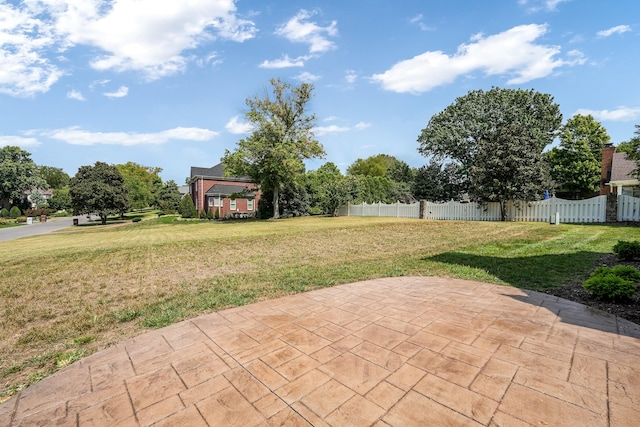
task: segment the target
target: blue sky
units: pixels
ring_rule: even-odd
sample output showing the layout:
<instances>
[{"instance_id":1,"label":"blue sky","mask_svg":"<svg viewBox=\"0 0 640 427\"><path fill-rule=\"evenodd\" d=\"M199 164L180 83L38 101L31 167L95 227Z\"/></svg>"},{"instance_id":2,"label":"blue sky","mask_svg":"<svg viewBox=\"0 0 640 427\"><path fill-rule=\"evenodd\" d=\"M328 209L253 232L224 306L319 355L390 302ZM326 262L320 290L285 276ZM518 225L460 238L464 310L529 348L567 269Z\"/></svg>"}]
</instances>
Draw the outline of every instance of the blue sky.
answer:
<instances>
[{"instance_id":1,"label":"blue sky","mask_svg":"<svg viewBox=\"0 0 640 427\"><path fill-rule=\"evenodd\" d=\"M303 81L316 85L310 109L318 118L315 134L327 153L325 158L307 163L311 170L330 160L344 170L355 160L380 153L391 154L417 168L429 161L417 153L417 138L429 119L469 91L497 87L532 89L553 95L566 120L577 113L591 114L605 126L615 144L630 139L640 119L640 3L636 0L494 0L490 1L456 0L327 0L323 1L193 0L0 0L0 146L17 145L30 152L37 164L60 167L73 176L79 167L101 161L115 164L130 161L163 169L162 178L183 184L191 166L209 167L219 162L221 156L249 131L244 121L245 98L262 93L273 76L298 84Z\"/></svg>"}]
</instances>

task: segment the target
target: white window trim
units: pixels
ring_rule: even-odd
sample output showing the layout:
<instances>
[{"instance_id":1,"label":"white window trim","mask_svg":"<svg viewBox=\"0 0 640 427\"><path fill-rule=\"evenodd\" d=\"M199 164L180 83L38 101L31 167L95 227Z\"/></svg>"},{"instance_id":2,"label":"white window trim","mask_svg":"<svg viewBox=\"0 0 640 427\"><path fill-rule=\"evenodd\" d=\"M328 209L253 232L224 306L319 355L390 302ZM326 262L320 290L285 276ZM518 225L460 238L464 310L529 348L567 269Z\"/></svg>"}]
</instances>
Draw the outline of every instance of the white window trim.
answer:
<instances>
[{"instance_id":1,"label":"white window trim","mask_svg":"<svg viewBox=\"0 0 640 427\"><path fill-rule=\"evenodd\" d=\"M252 199L248 199L247 202L247 210L249 211L253 211L254 209L254 200Z\"/></svg>"},{"instance_id":2,"label":"white window trim","mask_svg":"<svg viewBox=\"0 0 640 427\"><path fill-rule=\"evenodd\" d=\"M231 199L230 202L230 210L235 211L237 210L237 203L236 199Z\"/></svg>"},{"instance_id":3,"label":"white window trim","mask_svg":"<svg viewBox=\"0 0 640 427\"><path fill-rule=\"evenodd\" d=\"M221 207L222 205L222 200L219 196L214 198L214 206L217 207Z\"/></svg>"}]
</instances>

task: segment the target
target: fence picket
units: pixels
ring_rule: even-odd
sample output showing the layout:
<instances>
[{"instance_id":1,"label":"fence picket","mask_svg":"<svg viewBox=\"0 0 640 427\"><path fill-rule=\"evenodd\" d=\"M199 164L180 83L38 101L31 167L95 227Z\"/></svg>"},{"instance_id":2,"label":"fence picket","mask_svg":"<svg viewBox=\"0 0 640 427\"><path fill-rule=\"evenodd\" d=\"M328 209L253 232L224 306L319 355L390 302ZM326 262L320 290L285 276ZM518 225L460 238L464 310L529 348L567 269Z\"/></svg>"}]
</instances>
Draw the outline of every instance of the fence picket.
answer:
<instances>
[{"instance_id":1,"label":"fence picket","mask_svg":"<svg viewBox=\"0 0 640 427\"><path fill-rule=\"evenodd\" d=\"M569 223L606 223L606 196L598 196L593 198L584 200L566 200L553 197L549 199L531 202L506 202L506 210L507 220L512 221L545 222L553 221L558 211L560 222ZM500 203L490 203L483 205L474 202L464 203L451 201L446 203L438 203L426 202L424 215L424 219L443 220L494 221L501 221ZM399 203L391 204L369 204L363 203L355 205L348 204L338 210L339 215L356 216L381 216L407 218L420 218L420 203L406 204ZM618 196L618 221L640 221L640 199L627 196Z\"/></svg>"}]
</instances>

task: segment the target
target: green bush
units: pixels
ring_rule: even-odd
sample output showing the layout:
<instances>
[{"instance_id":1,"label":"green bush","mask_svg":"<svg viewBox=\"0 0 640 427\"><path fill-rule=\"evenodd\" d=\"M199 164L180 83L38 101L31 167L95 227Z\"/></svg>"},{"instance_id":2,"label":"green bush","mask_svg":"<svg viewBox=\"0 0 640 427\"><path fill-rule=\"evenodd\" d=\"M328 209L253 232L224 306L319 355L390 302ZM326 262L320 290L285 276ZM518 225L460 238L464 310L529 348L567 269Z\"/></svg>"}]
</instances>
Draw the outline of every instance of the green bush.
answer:
<instances>
[{"instance_id":1,"label":"green bush","mask_svg":"<svg viewBox=\"0 0 640 427\"><path fill-rule=\"evenodd\" d=\"M27 217L23 216L20 216L16 218L16 222L19 223L26 223L27 221Z\"/></svg>"},{"instance_id":2,"label":"green bush","mask_svg":"<svg viewBox=\"0 0 640 427\"><path fill-rule=\"evenodd\" d=\"M216 208L215 210L214 219L216 219L216 220L220 218L220 212L219 208Z\"/></svg>"},{"instance_id":3,"label":"green bush","mask_svg":"<svg viewBox=\"0 0 640 427\"><path fill-rule=\"evenodd\" d=\"M202 210L199 215L199 218L202 219L207 219L207 214L205 210Z\"/></svg>"},{"instance_id":4,"label":"green bush","mask_svg":"<svg viewBox=\"0 0 640 427\"><path fill-rule=\"evenodd\" d=\"M181 199L178 211L183 218L197 218L197 211L195 206L190 196L186 195Z\"/></svg>"},{"instance_id":5,"label":"green bush","mask_svg":"<svg viewBox=\"0 0 640 427\"><path fill-rule=\"evenodd\" d=\"M616 245L614 245L613 250L619 260L631 261L635 258L640 258L640 241L618 241Z\"/></svg>"},{"instance_id":6,"label":"green bush","mask_svg":"<svg viewBox=\"0 0 640 427\"><path fill-rule=\"evenodd\" d=\"M0 218L8 218L10 216L9 211L7 208L2 208L0 211Z\"/></svg>"},{"instance_id":7,"label":"green bush","mask_svg":"<svg viewBox=\"0 0 640 427\"><path fill-rule=\"evenodd\" d=\"M584 284L583 286L595 299L615 302L627 300L637 292L637 287L636 283L640 283L640 271L630 266L616 266L611 268L607 267L601 267L597 268L588 280Z\"/></svg>"},{"instance_id":8,"label":"green bush","mask_svg":"<svg viewBox=\"0 0 640 427\"><path fill-rule=\"evenodd\" d=\"M132 222L137 223L135 222L140 222L141 220L141 218L137 217L135 218L134 219L133 217Z\"/></svg>"},{"instance_id":9,"label":"green bush","mask_svg":"<svg viewBox=\"0 0 640 427\"><path fill-rule=\"evenodd\" d=\"M13 206L10 211L9 216L14 219L16 219L22 215L22 213L20 209L16 206Z\"/></svg>"},{"instance_id":10,"label":"green bush","mask_svg":"<svg viewBox=\"0 0 640 427\"><path fill-rule=\"evenodd\" d=\"M212 210L210 209L207 213L207 218L208 220L212 220L214 219L214 215Z\"/></svg>"}]
</instances>

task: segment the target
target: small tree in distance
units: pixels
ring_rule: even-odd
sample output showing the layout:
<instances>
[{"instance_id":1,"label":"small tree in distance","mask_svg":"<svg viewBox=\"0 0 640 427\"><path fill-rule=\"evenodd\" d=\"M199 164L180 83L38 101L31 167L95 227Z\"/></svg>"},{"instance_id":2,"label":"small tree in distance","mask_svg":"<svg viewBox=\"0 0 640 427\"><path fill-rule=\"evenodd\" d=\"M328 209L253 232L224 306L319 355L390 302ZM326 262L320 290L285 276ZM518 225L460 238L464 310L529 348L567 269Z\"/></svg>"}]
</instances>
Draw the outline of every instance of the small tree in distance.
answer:
<instances>
[{"instance_id":1,"label":"small tree in distance","mask_svg":"<svg viewBox=\"0 0 640 427\"><path fill-rule=\"evenodd\" d=\"M198 214L196 208L190 195L186 194L188 195L183 196L180 202L178 209L179 214L184 218L196 218Z\"/></svg>"},{"instance_id":2,"label":"small tree in distance","mask_svg":"<svg viewBox=\"0 0 640 427\"><path fill-rule=\"evenodd\" d=\"M103 162L96 162L94 166L81 166L75 176L70 179L69 186L69 193L71 197L73 208L76 214L84 214L97 213L101 219L102 224L106 224L107 216L111 214L122 214L129 209L129 202L127 196L127 190L124 184L124 180L117 167Z\"/></svg>"}]
</instances>

